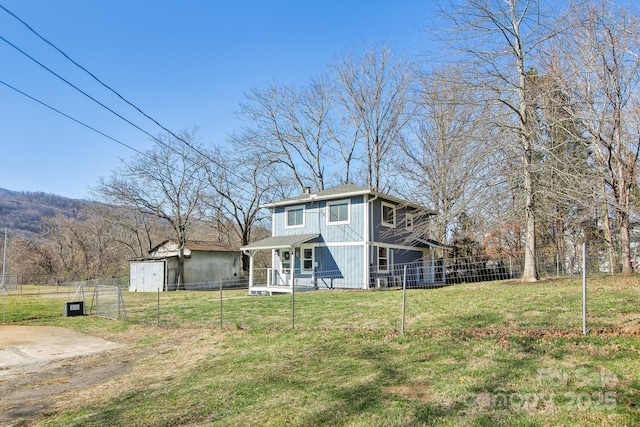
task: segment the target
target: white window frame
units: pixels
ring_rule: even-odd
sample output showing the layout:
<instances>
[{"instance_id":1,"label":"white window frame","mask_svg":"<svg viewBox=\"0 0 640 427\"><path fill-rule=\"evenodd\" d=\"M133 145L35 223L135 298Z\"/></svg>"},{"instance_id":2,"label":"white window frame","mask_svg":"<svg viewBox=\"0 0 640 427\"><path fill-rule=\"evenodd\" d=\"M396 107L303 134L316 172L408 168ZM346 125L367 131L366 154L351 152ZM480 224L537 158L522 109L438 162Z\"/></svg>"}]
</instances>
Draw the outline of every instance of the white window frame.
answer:
<instances>
[{"instance_id":1,"label":"white window frame","mask_svg":"<svg viewBox=\"0 0 640 427\"><path fill-rule=\"evenodd\" d=\"M334 225L349 224L351 215L351 201L348 199L344 200L340 200L332 201L327 203L327 212L326 217L327 225ZM346 202L347 208L347 219L345 220L331 221L331 207L337 205L344 205Z\"/></svg>"},{"instance_id":2,"label":"white window frame","mask_svg":"<svg viewBox=\"0 0 640 427\"><path fill-rule=\"evenodd\" d=\"M411 230L415 229L414 228L415 215L411 213L407 212L405 215L405 223L406 229Z\"/></svg>"},{"instance_id":3,"label":"white window frame","mask_svg":"<svg viewBox=\"0 0 640 427\"><path fill-rule=\"evenodd\" d=\"M285 209L285 228L289 229L292 228L303 228L305 225L305 209L304 205L297 205L299 206L295 206L287 207ZM295 210L301 210L302 212L302 223L300 224L289 225L289 212Z\"/></svg>"},{"instance_id":4,"label":"white window frame","mask_svg":"<svg viewBox=\"0 0 640 427\"><path fill-rule=\"evenodd\" d=\"M395 227L396 225L397 217L396 206L393 204L385 202L381 202L381 225L388 227ZM387 222L385 219L385 207L388 207L392 209L393 215L393 222Z\"/></svg>"},{"instance_id":5,"label":"white window frame","mask_svg":"<svg viewBox=\"0 0 640 427\"><path fill-rule=\"evenodd\" d=\"M314 271L315 265L315 246L300 246L300 269L302 273L310 273ZM305 258L305 250L311 250L311 258ZM305 260L311 261L311 268L305 268Z\"/></svg>"},{"instance_id":6,"label":"white window frame","mask_svg":"<svg viewBox=\"0 0 640 427\"><path fill-rule=\"evenodd\" d=\"M387 272L391 271L391 255L392 251L391 248L384 246L378 246L377 253L377 266L378 272ZM380 262L381 258L386 260L386 266L383 268L381 267ZM385 257L381 257L381 253L380 255L381 250L385 250Z\"/></svg>"}]
</instances>

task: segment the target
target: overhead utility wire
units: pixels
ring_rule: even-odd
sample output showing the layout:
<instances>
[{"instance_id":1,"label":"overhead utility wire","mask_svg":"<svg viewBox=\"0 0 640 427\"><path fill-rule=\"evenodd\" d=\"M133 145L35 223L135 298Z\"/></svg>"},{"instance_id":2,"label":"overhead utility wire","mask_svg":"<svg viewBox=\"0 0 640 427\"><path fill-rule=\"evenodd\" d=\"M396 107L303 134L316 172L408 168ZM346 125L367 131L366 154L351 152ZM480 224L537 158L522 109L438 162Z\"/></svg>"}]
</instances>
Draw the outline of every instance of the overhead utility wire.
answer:
<instances>
[{"instance_id":1,"label":"overhead utility wire","mask_svg":"<svg viewBox=\"0 0 640 427\"><path fill-rule=\"evenodd\" d=\"M61 80L65 83L78 91L104 108L136 128L155 140L160 141L148 132L118 113L87 93L70 82L24 51L12 43L2 36L0 36L0 40L5 42L31 60Z\"/></svg>"},{"instance_id":2,"label":"overhead utility wire","mask_svg":"<svg viewBox=\"0 0 640 427\"><path fill-rule=\"evenodd\" d=\"M67 59L79 68L84 71L104 87L113 93L126 103L138 111L144 116L153 122L176 139L180 141L203 157L220 167L226 170L226 167L206 154L172 131L147 114L138 107L129 101L120 94L89 71L71 58L64 52L40 34L23 20L0 4L0 8L13 17L25 26L38 37L57 51ZM109 109L97 101L96 101L105 108L123 119L148 135L157 142L164 145L161 141L149 134L118 114ZM38 64L43 65L36 61Z\"/></svg>"},{"instance_id":3,"label":"overhead utility wire","mask_svg":"<svg viewBox=\"0 0 640 427\"><path fill-rule=\"evenodd\" d=\"M234 171L229 169L226 165L208 155L166 127L161 124L125 98L81 65L72 59L60 49L36 31L23 20L0 4L0 8L13 17L25 26L38 37L54 49L79 68L88 74L99 83L142 114L176 139L181 142L201 156L226 172L242 180L245 179ZM70 83L5 39L0 37L7 43L44 68L48 71L91 99L95 102L152 138L155 142L179 154L179 153L167 144L142 129L111 109L107 107L86 93Z\"/></svg>"},{"instance_id":4,"label":"overhead utility wire","mask_svg":"<svg viewBox=\"0 0 640 427\"><path fill-rule=\"evenodd\" d=\"M23 20L0 4L0 8L20 22L39 38L57 51L77 67L85 72L104 87L110 91L126 103L135 109L147 118L152 121L161 128L172 135L176 139L182 140L182 139L142 110L124 97L119 93L101 80L88 70L70 57L63 51L48 40L29 25Z\"/></svg>"},{"instance_id":5,"label":"overhead utility wire","mask_svg":"<svg viewBox=\"0 0 640 427\"><path fill-rule=\"evenodd\" d=\"M141 155L151 158L149 155L117 139L112 137L107 134L63 112L28 94L5 82L0 79L0 84L1 84L30 99L49 109L91 130L121 145Z\"/></svg>"}]
</instances>

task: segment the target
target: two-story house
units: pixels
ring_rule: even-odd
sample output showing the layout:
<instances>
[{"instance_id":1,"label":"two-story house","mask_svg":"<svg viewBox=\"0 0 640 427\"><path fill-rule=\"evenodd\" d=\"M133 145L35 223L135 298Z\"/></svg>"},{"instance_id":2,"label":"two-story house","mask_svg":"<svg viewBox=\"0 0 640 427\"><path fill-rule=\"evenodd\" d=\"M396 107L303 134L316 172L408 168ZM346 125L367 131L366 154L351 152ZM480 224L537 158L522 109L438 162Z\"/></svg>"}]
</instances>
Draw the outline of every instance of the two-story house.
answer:
<instances>
[{"instance_id":1,"label":"two-story house","mask_svg":"<svg viewBox=\"0 0 640 427\"><path fill-rule=\"evenodd\" d=\"M442 268L436 271L435 249L439 248L435 242L421 238L421 225L433 213L425 208L389 195L354 185L349 184L317 192L306 191L300 196L262 205L272 212L272 237L248 245L241 248L250 257L249 288L250 293L272 292L290 292L299 290L328 288L359 289L401 286L405 278L413 286L426 286L444 283ZM271 251L271 268L254 269L254 259L257 251Z\"/></svg>"}]
</instances>

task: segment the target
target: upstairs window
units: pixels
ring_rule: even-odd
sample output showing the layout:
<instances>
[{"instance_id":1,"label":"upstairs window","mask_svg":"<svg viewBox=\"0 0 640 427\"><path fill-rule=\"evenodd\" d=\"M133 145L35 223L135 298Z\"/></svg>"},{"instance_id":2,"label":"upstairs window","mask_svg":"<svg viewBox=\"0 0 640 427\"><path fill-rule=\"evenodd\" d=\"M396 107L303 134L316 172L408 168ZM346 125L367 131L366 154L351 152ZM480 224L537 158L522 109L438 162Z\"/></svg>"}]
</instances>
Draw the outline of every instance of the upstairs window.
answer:
<instances>
[{"instance_id":1,"label":"upstairs window","mask_svg":"<svg viewBox=\"0 0 640 427\"><path fill-rule=\"evenodd\" d=\"M328 224L346 224L350 222L350 204L348 200L342 201L328 202L328 214L327 218Z\"/></svg>"},{"instance_id":2,"label":"upstairs window","mask_svg":"<svg viewBox=\"0 0 640 427\"><path fill-rule=\"evenodd\" d=\"M409 230L413 230L414 226L414 215L411 213L406 213L405 221L406 223L406 228Z\"/></svg>"},{"instance_id":3,"label":"upstairs window","mask_svg":"<svg viewBox=\"0 0 640 427\"><path fill-rule=\"evenodd\" d=\"M300 206L301 207L296 207L286 208L285 212L286 216L286 228L290 228L303 227L304 225L304 207Z\"/></svg>"},{"instance_id":4,"label":"upstairs window","mask_svg":"<svg viewBox=\"0 0 640 427\"><path fill-rule=\"evenodd\" d=\"M388 203L382 202L382 225L389 227L396 227L396 212L395 205Z\"/></svg>"}]
</instances>

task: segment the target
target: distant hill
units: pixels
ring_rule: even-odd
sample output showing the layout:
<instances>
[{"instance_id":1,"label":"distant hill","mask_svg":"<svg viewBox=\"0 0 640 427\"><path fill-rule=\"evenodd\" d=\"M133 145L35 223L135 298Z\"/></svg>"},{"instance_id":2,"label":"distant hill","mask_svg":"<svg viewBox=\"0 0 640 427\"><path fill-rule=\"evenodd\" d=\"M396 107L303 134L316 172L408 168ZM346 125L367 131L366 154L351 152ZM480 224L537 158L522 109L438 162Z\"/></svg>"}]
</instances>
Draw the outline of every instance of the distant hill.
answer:
<instances>
[{"instance_id":1,"label":"distant hill","mask_svg":"<svg viewBox=\"0 0 640 427\"><path fill-rule=\"evenodd\" d=\"M82 200L71 199L55 195L42 192L20 192L8 190L0 188L0 232L4 232L6 226L11 235L17 235L28 238L38 233L41 219L46 216L53 216L57 214L61 214L70 217L76 217L82 206L89 202Z\"/></svg>"}]
</instances>

